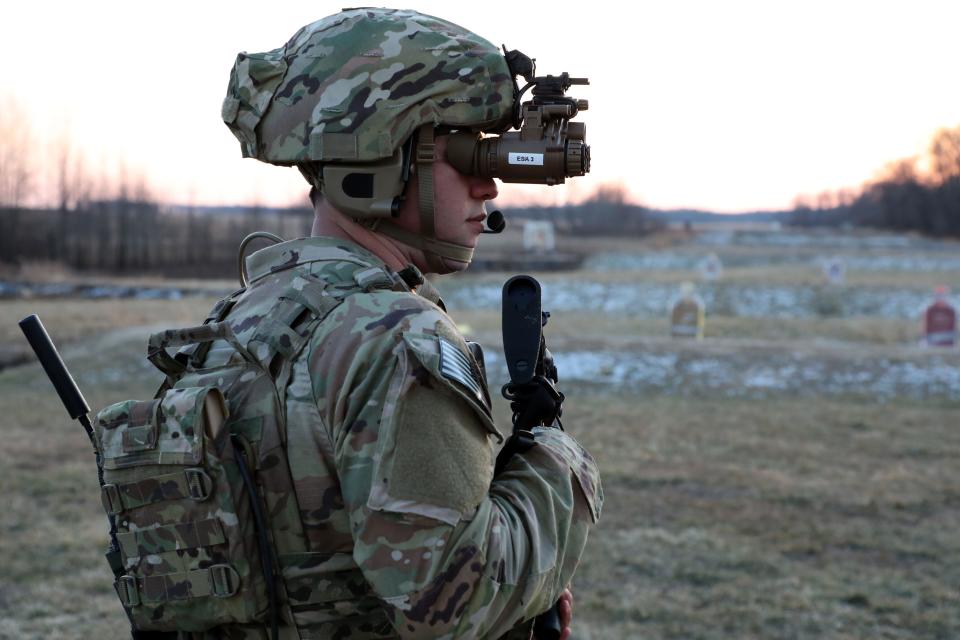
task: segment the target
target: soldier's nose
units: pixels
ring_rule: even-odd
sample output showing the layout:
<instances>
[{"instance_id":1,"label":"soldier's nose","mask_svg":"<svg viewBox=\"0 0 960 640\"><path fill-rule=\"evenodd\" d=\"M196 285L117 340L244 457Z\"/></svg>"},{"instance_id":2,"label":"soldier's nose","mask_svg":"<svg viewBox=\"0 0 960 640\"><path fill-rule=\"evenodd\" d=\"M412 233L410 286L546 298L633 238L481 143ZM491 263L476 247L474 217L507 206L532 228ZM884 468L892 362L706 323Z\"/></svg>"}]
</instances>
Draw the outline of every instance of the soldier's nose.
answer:
<instances>
[{"instance_id":1,"label":"soldier's nose","mask_svg":"<svg viewBox=\"0 0 960 640\"><path fill-rule=\"evenodd\" d=\"M472 198L482 200L494 200L498 195L498 188L494 179L490 178L472 177L471 180L470 194Z\"/></svg>"}]
</instances>

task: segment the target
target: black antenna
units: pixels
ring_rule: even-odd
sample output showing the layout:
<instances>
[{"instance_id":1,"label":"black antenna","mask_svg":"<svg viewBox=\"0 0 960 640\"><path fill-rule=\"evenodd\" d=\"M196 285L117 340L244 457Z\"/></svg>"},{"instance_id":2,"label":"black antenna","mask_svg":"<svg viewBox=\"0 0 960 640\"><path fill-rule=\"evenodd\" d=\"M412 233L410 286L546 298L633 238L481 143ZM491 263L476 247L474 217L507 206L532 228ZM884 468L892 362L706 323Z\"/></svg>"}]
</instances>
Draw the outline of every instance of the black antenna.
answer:
<instances>
[{"instance_id":1,"label":"black antenna","mask_svg":"<svg viewBox=\"0 0 960 640\"><path fill-rule=\"evenodd\" d=\"M44 370L57 392L71 419L79 419L90 435L92 431L87 415L90 409L50 338L38 316L34 314L25 318L18 323L25 336L39 360Z\"/></svg>"},{"instance_id":2,"label":"black antenna","mask_svg":"<svg viewBox=\"0 0 960 640\"><path fill-rule=\"evenodd\" d=\"M34 314L23 319L18 324L39 360L44 370L59 396L70 417L79 421L84 428L93 447L96 458L99 483L102 489L104 485L102 458L99 443L88 416L90 409L38 316ZM109 530L111 541L105 556L116 578L124 575L124 570L119 543L117 539L117 528L115 515L108 514Z\"/></svg>"}]
</instances>

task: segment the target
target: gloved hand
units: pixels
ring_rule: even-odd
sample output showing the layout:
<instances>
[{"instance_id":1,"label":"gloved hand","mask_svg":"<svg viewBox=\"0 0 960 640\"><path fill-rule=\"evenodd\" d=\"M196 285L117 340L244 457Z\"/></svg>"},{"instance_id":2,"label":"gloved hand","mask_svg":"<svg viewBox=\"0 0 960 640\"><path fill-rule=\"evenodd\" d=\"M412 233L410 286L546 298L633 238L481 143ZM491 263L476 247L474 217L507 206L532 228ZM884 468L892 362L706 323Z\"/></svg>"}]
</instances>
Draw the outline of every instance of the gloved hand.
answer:
<instances>
[{"instance_id":1,"label":"gloved hand","mask_svg":"<svg viewBox=\"0 0 960 640\"><path fill-rule=\"evenodd\" d=\"M528 430L536 426L556 426L558 419L562 414L562 404L564 400L564 395L558 391L551 381L541 376L537 376L524 385L506 385L502 393L506 399L511 401L511 407L514 417L514 426L521 429Z\"/></svg>"}]
</instances>

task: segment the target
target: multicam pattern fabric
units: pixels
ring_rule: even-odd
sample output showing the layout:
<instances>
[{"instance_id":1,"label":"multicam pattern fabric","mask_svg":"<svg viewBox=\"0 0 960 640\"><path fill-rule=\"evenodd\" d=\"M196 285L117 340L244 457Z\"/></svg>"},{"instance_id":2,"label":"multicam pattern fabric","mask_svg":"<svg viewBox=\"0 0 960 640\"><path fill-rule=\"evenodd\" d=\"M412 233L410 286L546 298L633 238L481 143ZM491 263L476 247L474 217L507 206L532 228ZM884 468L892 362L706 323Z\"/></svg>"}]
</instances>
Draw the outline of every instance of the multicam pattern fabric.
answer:
<instances>
[{"instance_id":1,"label":"multicam pattern fabric","mask_svg":"<svg viewBox=\"0 0 960 640\"><path fill-rule=\"evenodd\" d=\"M167 631L203 631L215 625L262 620L266 609L265 592L249 507L227 431L208 434L208 402L219 407L218 415L226 414L221 393L212 386L169 389L156 400L143 402L129 401L114 404L98 413L97 432L105 471L101 497L106 511L116 517L124 574L115 583L116 591L132 622L140 629Z\"/></svg>"},{"instance_id":2,"label":"multicam pattern fabric","mask_svg":"<svg viewBox=\"0 0 960 640\"><path fill-rule=\"evenodd\" d=\"M451 319L435 304L415 294L375 256L348 242L319 237L282 243L253 254L248 261L252 295L264 305L298 281L313 282L345 296L312 331L308 344L294 361L286 391L286 449L306 545L301 550L279 549L293 616L305 637L395 638L498 638L518 623L548 609L572 578L592 523L599 517L603 495L594 459L571 436L550 428L537 433L540 445L493 478L493 446L500 439L486 402L480 402L473 389L441 374L440 336L455 346L469 363L474 359ZM477 475L483 490L469 509L457 510L449 505L474 489L457 490L449 500L441 491L431 503L410 499L405 493L412 482L440 486L467 486L464 476ZM241 343L256 334L256 319L269 314L266 306L244 305L242 299L228 317ZM454 468L430 461L457 447L473 447L479 441L488 454L476 456L474 469ZM422 393L432 410L424 424L411 427L412 398ZM404 459L424 461L419 467L403 463ZM405 438L404 429L415 432L419 439Z\"/></svg>"},{"instance_id":3,"label":"multicam pattern fabric","mask_svg":"<svg viewBox=\"0 0 960 640\"><path fill-rule=\"evenodd\" d=\"M408 10L363 8L347 10L303 27L283 47L262 53L240 53L234 66L222 110L222 118L241 143L242 155L282 166L316 160L368 162L390 157L419 126L429 123L488 131L506 130L512 122L514 82L502 52L490 42L450 22Z\"/></svg>"}]
</instances>

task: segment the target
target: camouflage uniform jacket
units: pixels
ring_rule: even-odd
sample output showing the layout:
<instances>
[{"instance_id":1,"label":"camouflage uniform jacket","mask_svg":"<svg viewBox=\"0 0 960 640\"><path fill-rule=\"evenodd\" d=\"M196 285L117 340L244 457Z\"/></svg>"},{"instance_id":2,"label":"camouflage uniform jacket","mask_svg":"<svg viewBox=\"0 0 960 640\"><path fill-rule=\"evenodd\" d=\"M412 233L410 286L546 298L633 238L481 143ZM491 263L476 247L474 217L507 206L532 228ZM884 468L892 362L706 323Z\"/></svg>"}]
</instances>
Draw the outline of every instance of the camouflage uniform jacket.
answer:
<instances>
[{"instance_id":1,"label":"camouflage uniform jacket","mask_svg":"<svg viewBox=\"0 0 960 640\"><path fill-rule=\"evenodd\" d=\"M517 624L549 608L570 581L581 556L591 524L599 517L603 493L594 459L571 437L556 429L541 429L536 436L539 445L522 457L515 457L497 477L493 477L494 444L502 440L493 422L485 379L455 324L439 305L416 293L374 255L348 241L315 237L286 242L258 251L246 260L251 286L227 317L239 337L248 334L271 302L294 282L314 282L343 298L316 327L305 348L293 360L285 395L287 452L300 522L272 527L289 604L288 611L303 638L498 638Z\"/></svg>"}]
</instances>

